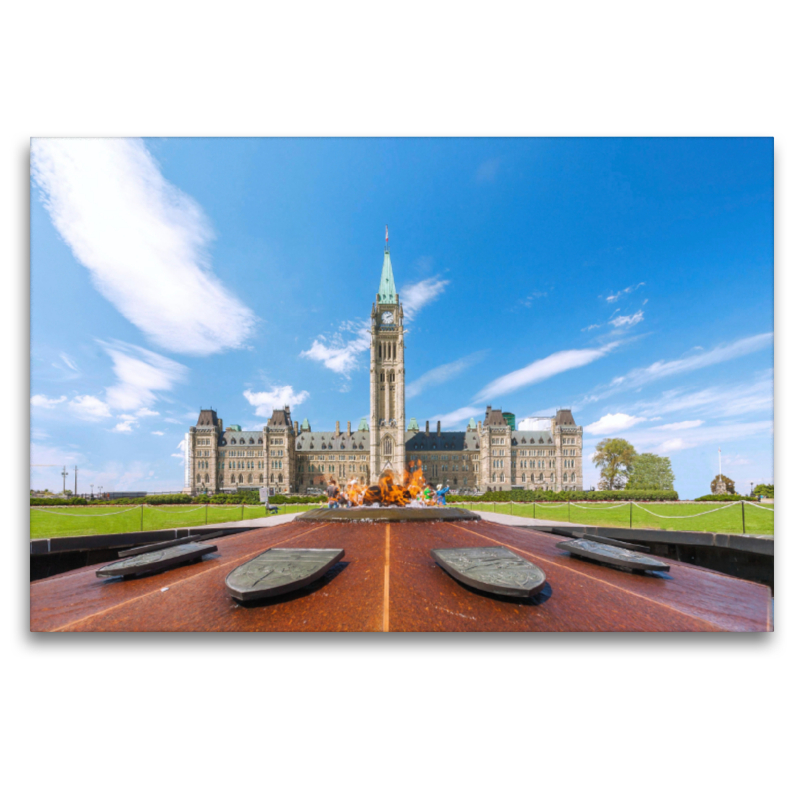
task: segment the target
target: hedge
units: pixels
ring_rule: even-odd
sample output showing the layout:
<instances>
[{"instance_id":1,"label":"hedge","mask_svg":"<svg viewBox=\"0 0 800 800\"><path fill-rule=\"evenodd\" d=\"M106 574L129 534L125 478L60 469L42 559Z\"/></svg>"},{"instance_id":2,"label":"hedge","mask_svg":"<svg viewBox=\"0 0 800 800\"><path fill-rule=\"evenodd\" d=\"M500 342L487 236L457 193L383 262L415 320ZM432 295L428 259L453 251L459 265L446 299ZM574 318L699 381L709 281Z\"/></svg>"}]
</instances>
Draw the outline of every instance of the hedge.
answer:
<instances>
[{"instance_id":1,"label":"hedge","mask_svg":"<svg viewBox=\"0 0 800 800\"><path fill-rule=\"evenodd\" d=\"M731 494L709 494L696 498L694 502L709 502L713 501L720 502L731 502L747 500L752 502L753 498L746 496Z\"/></svg>"},{"instance_id":2,"label":"hedge","mask_svg":"<svg viewBox=\"0 0 800 800\"><path fill-rule=\"evenodd\" d=\"M30 497L30 506L54 505L56 506L79 505L86 505L88 504L86 499L78 497L61 498L49 497Z\"/></svg>"},{"instance_id":3,"label":"hedge","mask_svg":"<svg viewBox=\"0 0 800 800\"><path fill-rule=\"evenodd\" d=\"M448 494L448 502L546 502L550 501L557 502L575 501L586 502L631 501L677 501L679 497L677 491L655 490L585 491L539 491L518 489L516 490L487 492L479 496L464 496Z\"/></svg>"}]
</instances>

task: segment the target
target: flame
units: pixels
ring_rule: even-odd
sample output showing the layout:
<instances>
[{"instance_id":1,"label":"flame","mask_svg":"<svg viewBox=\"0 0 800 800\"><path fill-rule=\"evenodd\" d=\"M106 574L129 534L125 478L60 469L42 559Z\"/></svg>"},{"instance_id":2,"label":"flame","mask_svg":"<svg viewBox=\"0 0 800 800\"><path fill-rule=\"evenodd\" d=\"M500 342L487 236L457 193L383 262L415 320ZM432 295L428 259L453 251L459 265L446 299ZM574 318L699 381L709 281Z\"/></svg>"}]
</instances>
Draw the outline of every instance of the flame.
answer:
<instances>
[{"instance_id":1,"label":"flame","mask_svg":"<svg viewBox=\"0 0 800 800\"><path fill-rule=\"evenodd\" d=\"M375 505L403 507L411 504L415 506L433 506L438 503L434 491L425 491L428 484L419 459L415 464L410 462L401 479L395 472L387 470L381 474L377 483L367 486L353 479L340 488L340 502L349 500L353 506L371 506Z\"/></svg>"}]
</instances>

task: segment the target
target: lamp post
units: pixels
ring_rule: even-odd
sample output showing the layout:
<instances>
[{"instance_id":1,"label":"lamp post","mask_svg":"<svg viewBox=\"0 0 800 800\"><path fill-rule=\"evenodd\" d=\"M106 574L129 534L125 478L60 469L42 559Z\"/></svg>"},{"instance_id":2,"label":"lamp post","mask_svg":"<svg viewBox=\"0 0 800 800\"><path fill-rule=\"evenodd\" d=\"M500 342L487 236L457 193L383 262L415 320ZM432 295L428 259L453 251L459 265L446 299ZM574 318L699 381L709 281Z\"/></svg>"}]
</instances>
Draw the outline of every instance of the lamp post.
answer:
<instances>
[{"instance_id":1,"label":"lamp post","mask_svg":"<svg viewBox=\"0 0 800 800\"><path fill-rule=\"evenodd\" d=\"M93 497L93 488L94 484L90 484L90 487L91 499L95 499Z\"/></svg>"},{"instance_id":2,"label":"lamp post","mask_svg":"<svg viewBox=\"0 0 800 800\"><path fill-rule=\"evenodd\" d=\"M754 483L755 482L751 481L751 493L750 495L752 498L753 494L753 489Z\"/></svg>"}]
</instances>

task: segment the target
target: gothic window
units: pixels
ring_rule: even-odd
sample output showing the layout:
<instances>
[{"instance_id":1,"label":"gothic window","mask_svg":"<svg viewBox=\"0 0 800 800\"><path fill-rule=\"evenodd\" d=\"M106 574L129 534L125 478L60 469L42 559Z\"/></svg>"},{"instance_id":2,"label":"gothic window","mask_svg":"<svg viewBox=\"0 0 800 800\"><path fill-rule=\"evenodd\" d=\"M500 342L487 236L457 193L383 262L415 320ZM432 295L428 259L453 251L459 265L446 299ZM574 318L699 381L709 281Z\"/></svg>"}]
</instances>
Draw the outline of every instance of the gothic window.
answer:
<instances>
[{"instance_id":1,"label":"gothic window","mask_svg":"<svg viewBox=\"0 0 800 800\"><path fill-rule=\"evenodd\" d=\"M383 449L383 453L387 456L391 456L393 451L393 444L391 438L387 437L384 440Z\"/></svg>"},{"instance_id":2,"label":"gothic window","mask_svg":"<svg viewBox=\"0 0 800 800\"><path fill-rule=\"evenodd\" d=\"M385 379L385 375L384 372L381 372L380 377L380 382L383 383L384 383Z\"/></svg>"},{"instance_id":3,"label":"gothic window","mask_svg":"<svg viewBox=\"0 0 800 800\"><path fill-rule=\"evenodd\" d=\"M252 484L253 480L253 478L252 474L248 474L248 483L251 484Z\"/></svg>"},{"instance_id":4,"label":"gothic window","mask_svg":"<svg viewBox=\"0 0 800 800\"><path fill-rule=\"evenodd\" d=\"M243 475L241 474L239 474L238 479L239 484L242 484L243 482Z\"/></svg>"}]
</instances>

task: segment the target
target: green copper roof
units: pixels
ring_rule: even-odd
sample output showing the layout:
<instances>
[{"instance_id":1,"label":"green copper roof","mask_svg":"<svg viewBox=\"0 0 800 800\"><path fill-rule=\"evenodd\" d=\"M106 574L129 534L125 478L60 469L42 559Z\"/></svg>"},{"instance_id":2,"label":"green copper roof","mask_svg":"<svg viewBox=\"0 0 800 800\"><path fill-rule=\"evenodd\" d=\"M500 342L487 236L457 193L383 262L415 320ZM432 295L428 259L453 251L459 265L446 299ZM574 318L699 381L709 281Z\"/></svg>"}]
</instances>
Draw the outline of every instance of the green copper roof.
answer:
<instances>
[{"instance_id":1,"label":"green copper roof","mask_svg":"<svg viewBox=\"0 0 800 800\"><path fill-rule=\"evenodd\" d=\"M379 303L386 304L393 304L397 303L397 294L393 274L389 251L387 246L384 255L384 259L379 288L378 293L379 299Z\"/></svg>"},{"instance_id":2,"label":"green copper roof","mask_svg":"<svg viewBox=\"0 0 800 800\"><path fill-rule=\"evenodd\" d=\"M477 426L475 422L474 417L471 417L467 426L467 430L476 430Z\"/></svg>"},{"instance_id":3,"label":"green copper roof","mask_svg":"<svg viewBox=\"0 0 800 800\"><path fill-rule=\"evenodd\" d=\"M412 417L408 425L407 431L419 431L419 426L417 421L416 418Z\"/></svg>"},{"instance_id":4,"label":"green copper roof","mask_svg":"<svg viewBox=\"0 0 800 800\"><path fill-rule=\"evenodd\" d=\"M369 429L369 425L368 425L366 417L362 417L358 427L359 432L360 431L368 431Z\"/></svg>"},{"instance_id":5,"label":"green copper roof","mask_svg":"<svg viewBox=\"0 0 800 800\"><path fill-rule=\"evenodd\" d=\"M300 430L305 431L310 431L310 426L309 422L307 418L304 418L304 419L300 427Z\"/></svg>"}]
</instances>

